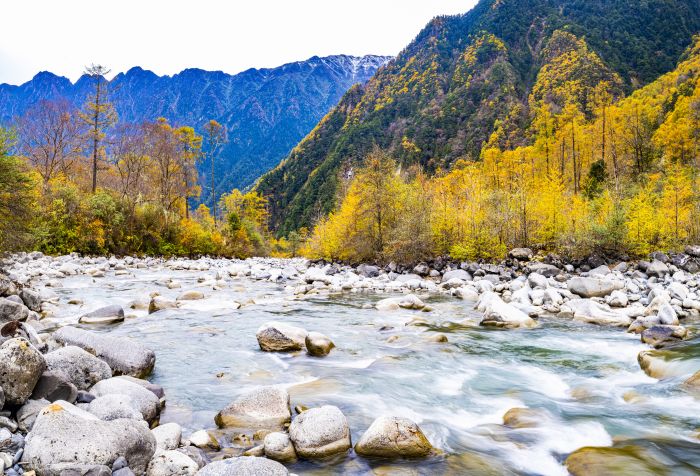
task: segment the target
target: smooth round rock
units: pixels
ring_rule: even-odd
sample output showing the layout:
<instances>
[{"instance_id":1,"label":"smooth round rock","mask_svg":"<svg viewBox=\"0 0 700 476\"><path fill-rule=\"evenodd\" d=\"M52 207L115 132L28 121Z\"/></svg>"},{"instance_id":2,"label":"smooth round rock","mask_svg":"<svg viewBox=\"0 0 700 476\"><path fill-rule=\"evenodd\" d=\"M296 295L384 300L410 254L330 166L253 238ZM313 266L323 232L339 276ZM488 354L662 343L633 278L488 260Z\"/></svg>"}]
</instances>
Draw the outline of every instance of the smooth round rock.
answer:
<instances>
[{"instance_id":1,"label":"smooth round rock","mask_svg":"<svg viewBox=\"0 0 700 476\"><path fill-rule=\"evenodd\" d=\"M75 346L65 346L45 355L45 358L48 370L62 374L80 390L87 390L96 383L112 376L112 370L107 363L79 347Z\"/></svg>"},{"instance_id":2,"label":"smooth round rock","mask_svg":"<svg viewBox=\"0 0 700 476\"><path fill-rule=\"evenodd\" d=\"M215 422L220 427L280 429L291 420L290 399L288 392L283 389L275 387L262 387L240 396L216 415Z\"/></svg>"},{"instance_id":3,"label":"smooth round rock","mask_svg":"<svg viewBox=\"0 0 700 476\"><path fill-rule=\"evenodd\" d=\"M265 436L263 443L265 456L271 459L281 462L291 462L297 459L296 453L293 445L289 437L286 433L278 432L273 432Z\"/></svg>"},{"instance_id":4,"label":"smooth round rock","mask_svg":"<svg viewBox=\"0 0 700 476\"><path fill-rule=\"evenodd\" d=\"M3 343L0 347L0 385L3 389L6 404L20 405L26 402L31 395L36 384L39 380L46 367L46 363L42 354L24 338L13 338Z\"/></svg>"},{"instance_id":5,"label":"smooth round rock","mask_svg":"<svg viewBox=\"0 0 700 476\"><path fill-rule=\"evenodd\" d=\"M328 355L335 346L331 339L323 334L316 332L311 332L306 336L305 343L308 354L313 356L320 357Z\"/></svg>"},{"instance_id":6,"label":"smooth round rock","mask_svg":"<svg viewBox=\"0 0 700 476\"><path fill-rule=\"evenodd\" d=\"M312 408L298 415L292 422L289 428L289 436L294 446L296 453L301 457L310 459L321 458L344 452L351 448L350 432L346 417L337 407L328 405L317 408Z\"/></svg>"},{"instance_id":7,"label":"smooth round rock","mask_svg":"<svg viewBox=\"0 0 700 476\"><path fill-rule=\"evenodd\" d=\"M432 450L432 446L417 424L405 418L395 417L378 417L362 436L355 446L355 451L358 455L375 457L394 458L414 458L427 456Z\"/></svg>"},{"instance_id":8,"label":"smooth round rock","mask_svg":"<svg viewBox=\"0 0 700 476\"><path fill-rule=\"evenodd\" d=\"M269 459L257 457L236 457L218 461L212 462L197 472L197 476L288 476L289 472L283 465L275 461Z\"/></svg>"}]
</instances>

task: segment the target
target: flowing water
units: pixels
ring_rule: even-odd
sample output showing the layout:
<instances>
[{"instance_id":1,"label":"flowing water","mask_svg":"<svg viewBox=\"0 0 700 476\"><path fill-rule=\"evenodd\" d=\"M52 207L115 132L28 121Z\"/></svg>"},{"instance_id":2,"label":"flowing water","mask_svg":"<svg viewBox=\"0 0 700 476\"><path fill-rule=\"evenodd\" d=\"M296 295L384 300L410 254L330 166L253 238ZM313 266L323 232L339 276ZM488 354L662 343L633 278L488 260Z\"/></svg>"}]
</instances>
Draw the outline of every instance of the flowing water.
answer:
<instances>
[{"instance_id":1,"label":"flowing water","mask_svg":"<svg viewBox=\"0 0 700 476\"><path fill-rule=\"evenodd\" d=\"M94 280L84 276L65 279L60 295L84 299L85 304L81 309L61 303L60 315L77 315L107 304L121 304L126 308L131 300L147 298L153 290L173 299L185 289L201 289L207 299L150 315L141 310L121 324L98 330L136 339L155 351L158 359L151 380L165 387L167 404L160 422L177 421L188 432L214 427L213 416L242 392L263 385L281 385L289 389L293 405L336 405L347 415L354 442L378 415L402 415L416 421L441 454L419 462L393 463L370 461L353 456L321 463L300 462L288 468L299 474L568 474L563 464L567 454L583 446L607 446L630 439L635 446L650 448L670 474L693 474L700 465L697 433L700 423L698 401L678 384L700 367L700 343L687 343L684 351L668 357L682 362L676 377L660 381L647 376L637 364L637 353L649 348L624 330L575 323L555 318L541 319L539 328L524 330L494 330L477 327L480 316L472 310L472 303L444 296L422 296L434 309L429 313L406 310L382 312L369 307L387 294L349 293L298 300L276 283L233 278L224 290L198 287L197 278L212 273L164 270L160 271L134 270L135 275ZM330 336L337 346L326 358L260 352L255 335L259 325L272 320L282 321ZM503 427L503 415L514 406L545 410L537 426L527 428ZM182 282L182 289L170 290L155 282L170 277ZM449 343L432 343L426 338L438 332L448 335ZM232 311L232 301L255 303Z\"/></svg>"}]
</instances>

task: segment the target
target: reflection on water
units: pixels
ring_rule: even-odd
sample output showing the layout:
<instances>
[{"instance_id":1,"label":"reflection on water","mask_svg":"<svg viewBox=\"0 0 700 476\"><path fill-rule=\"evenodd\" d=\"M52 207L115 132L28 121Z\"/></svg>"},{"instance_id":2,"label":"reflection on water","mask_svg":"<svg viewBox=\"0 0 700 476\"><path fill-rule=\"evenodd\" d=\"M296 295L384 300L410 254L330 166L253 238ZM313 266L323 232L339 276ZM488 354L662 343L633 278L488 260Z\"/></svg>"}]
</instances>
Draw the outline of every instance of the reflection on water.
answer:
<instances>
[{"instance_id":1,"label":"reflection on water","mask_svg":"<svg viewBox=\"0 0 700 476\"><path fill-rule=\"evenodd\" d=\"M215 291L201 287L208 299L188 303L182 308L146 315L144 311L130 311L138 316L103 331L133 337L156 351L157 361L152 380L165 388L168 404L161 421L177 421L188 431L213 427L214 414L242 392L263 385L282 385L288 388L294 405L336 404L348 417L354 442L377 416L388 414L408 417L418 423L433 444L445 454L420 462L390 464L353 457L324 464L298 463L289 469L299 474L568 474L562 463L568 454L582 446L608 446L629 440L640 448L653 447L653 454L665 467L678 469L679 451L691 465L699 463L697 431L700 424L697 400L678 387L682 377L658 381L641 372L637 359L638 352L648 349L638 338L623 331L547 318L534 330L501 330L477 328L478 317L467 302L444 297L426 297L434 311L427 313L408 311L381 312L364 306L387 296L355 293L297 301L278 284L235 279L227 288ZM153 290L173 299L183 290L197 287L197 272L149 272L142 270L133 277L108 278L94 282L87 277L66 278L61 295L82 298L86 304L82 311L62 303L61 315L77 314L110 303L126 305L134 299L145 299ZM273 354L260 352L255 336L256 329L268 320L280 320L329 335L337 346L328 357L318 359L303 354ZM535 427L511 428L503 426L503 414L514 406L540 409L543 415ZM700 368L700 345L694 344L666 358L683 360L688 368ZM181 290L170 290L154 282L171 276L182 283ZM447 334L450 343L433 343L426 338L437 332ZM428 322L421 325L405 325L417 316ZM234 311L232 302L256 302Z\"/></svg>"}]
</instances>

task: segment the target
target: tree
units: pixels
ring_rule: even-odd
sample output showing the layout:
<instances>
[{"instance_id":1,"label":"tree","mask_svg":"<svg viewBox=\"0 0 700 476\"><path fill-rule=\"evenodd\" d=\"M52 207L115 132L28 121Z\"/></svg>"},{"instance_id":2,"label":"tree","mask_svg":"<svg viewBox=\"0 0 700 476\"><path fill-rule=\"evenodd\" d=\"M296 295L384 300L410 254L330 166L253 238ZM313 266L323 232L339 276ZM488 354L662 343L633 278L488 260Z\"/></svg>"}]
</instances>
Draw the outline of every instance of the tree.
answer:
<instances>
[{"instance_id":1,"label":"tree","mask_svg":"<svg viewBox=\"0 0 700 476\"><path fill-rule=\"evenodd\" d=\"M178 155L182 164L181 170L182 170L184 185L184 194L185 217L189 219L189 198L193 196L198 196L200 189L198 185L197 169L196 165L201 158L202 138L200 135L196 134L193 128L188 126L183 126L175 129L174 133L177 141Z\"/></svg>"},{"instance_id":2,"label":"tree","mask_svg":"<svg viewBox=\"0 0 700 476\"><path fill-rule=\"evenodd\" d=\"M22 155L28 159L30 163L42 178L44 190L48 188L48 183L59 174L68 175L73 164L78 158L82 149L81 141L83 130L81 122L77 119L72 107L68 101L64 100L41 101L27 110L19 121L19 148Z\"/></svg>"},{"instance_id":3,"label":"tree","mask_svg":"<svg viewBox=\"0 0 700 476\"><path fill-rule=\"evenodd\" d=\"M15 145L16 141L14 132L0 127L0 251L16 250L31 240L29 232L33 214L34 193L33 189L34 183L26 167L20 159L11 155L11 150Z\"/></svg>"},{"instance_id":4,"label":"tree","mask_svg":"<svg viewBox=\"0 0 700 476\"><path fill-rule=\"evenodd\" d=\"M80 117L88 128L87 136L91 145L92 153L92 193L96 193L97 185L98 162L103 151L102 143L105 137L105 131L117 122L117 115L113 106L109 101L109 85L105 77L111 70L101 65L93 64L86 68L85 73L94 81L94 88L92 93L88 98Z\"/></svg>"},{"instance_id":5,"label":"tree","mask_svg":"<svg viewBox=\"0 0 700 476\"><path fill-rule=\"evenodd\" d=\"M204 127L208 148L207 152L209 156L211 168L211 175L210 179L211 187L211 200L212 206L211 208L215 223L217 222L217 212L216 205L217 201L215 175L215 163L221 148L226 141L226 131L220 123L212 119Z\"/></svg>"}]
</instances>

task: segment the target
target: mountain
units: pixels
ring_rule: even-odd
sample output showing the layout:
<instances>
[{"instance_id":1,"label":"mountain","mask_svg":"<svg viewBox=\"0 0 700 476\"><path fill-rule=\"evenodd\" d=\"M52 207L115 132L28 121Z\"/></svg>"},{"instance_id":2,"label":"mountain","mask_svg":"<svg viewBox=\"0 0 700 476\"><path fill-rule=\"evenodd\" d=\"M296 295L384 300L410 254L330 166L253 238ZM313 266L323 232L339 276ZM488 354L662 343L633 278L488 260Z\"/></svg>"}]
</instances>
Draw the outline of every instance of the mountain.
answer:
<instances>
[{"instance_id":1,"label":"mountain","mask_svg":"<svg viewBox=\"0 0 700 476\"><path fill-rule=\"evenodd\" d=\"M556 113L571 101L588 114L594 100L589 91L603 80L613 98L623 97L673 68L700 28L700 1L688 0L481 0L475 8L463 15L434 18L402 52L367 83L353 87L276 169L263 176L255 187L270 199L272 224L281 235L300 227L308 227L335 207L341 184L352 175L353 169L375 145L391 154L404 167L418 165L429 174L448 168L459 159L480 160L483 145L505 148L528 144L534 111L545 104Z\"/></svg>"},{"instance_id":2,"label":"mountain","mask_svg":"<svg viewBox=\"0 0 700 476\"><path fill-rule=\"evenodd\" d=\"M112 100L122 122L152 121L163 116L176 125L190 125L199 130L209 119L215 119L227 128L229 141L223 149L218 166L219 190L224 191L234 187L242 188L250 185L264 172L275 166L314 126L337 102L352 85L365 82L391 58L371 55L361 57L339 55L320 58L316 57L270 69L250 69L235 75L190 68L172 76L159 76L138 66L115 76L111 82ZM28 82L18 86L0 84L0 123L10 122L39 100L64 97L80 107L91 89L91 80L84 75L74 85L67 79L48 72L41 72ZM203 175L209 170L208 164L202 164Z\"/></svg>"}]
</instances>

